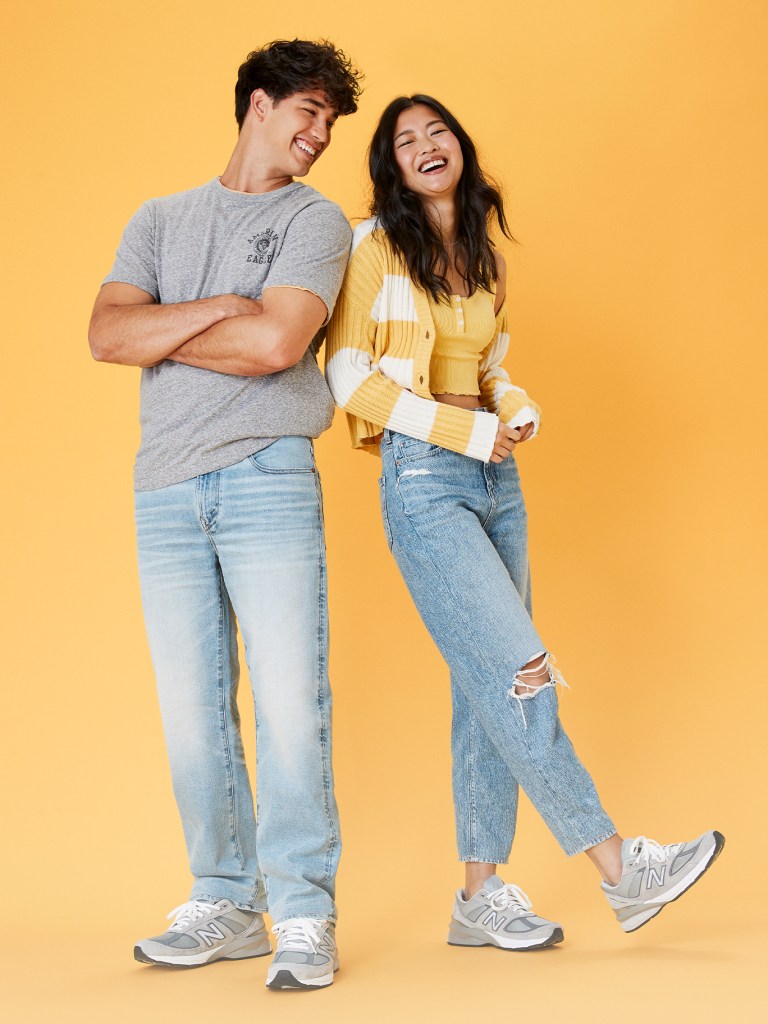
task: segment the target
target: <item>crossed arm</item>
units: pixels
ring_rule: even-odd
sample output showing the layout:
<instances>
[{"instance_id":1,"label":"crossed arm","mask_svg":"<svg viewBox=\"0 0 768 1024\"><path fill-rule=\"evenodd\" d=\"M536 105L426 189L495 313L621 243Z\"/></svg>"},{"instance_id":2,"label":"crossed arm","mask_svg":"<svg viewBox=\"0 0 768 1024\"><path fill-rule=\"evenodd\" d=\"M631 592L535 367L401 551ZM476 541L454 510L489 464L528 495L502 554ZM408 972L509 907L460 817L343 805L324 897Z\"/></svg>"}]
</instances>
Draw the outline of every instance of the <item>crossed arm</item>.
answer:
<instances>
[{"instance_id":1,"label":"crossed arm","mask_svg":"<svg viewBox=\"0 0 768 1024\"><path fill-rule=\"evenodd\" d=\"M267 288L261 301L231 294L172 304L158 304L149 293L129 284L111 282L102 287L97 297L89 328L89 341L93 357L100 361L144 367L154 366L166 359L223 373L244 376L259 376L277 372L295 364L301 359L328 314L324 302L312 292L290 287Z\"/></svg>"}]
</instances>

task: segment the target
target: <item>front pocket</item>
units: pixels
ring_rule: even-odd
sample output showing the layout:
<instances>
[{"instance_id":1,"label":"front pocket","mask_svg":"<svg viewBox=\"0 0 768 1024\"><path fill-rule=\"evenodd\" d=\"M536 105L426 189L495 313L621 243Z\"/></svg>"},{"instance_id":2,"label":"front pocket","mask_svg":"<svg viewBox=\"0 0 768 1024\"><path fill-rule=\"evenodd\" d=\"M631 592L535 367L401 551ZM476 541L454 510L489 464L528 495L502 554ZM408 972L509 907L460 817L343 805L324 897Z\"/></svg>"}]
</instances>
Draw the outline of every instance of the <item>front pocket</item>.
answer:
<instances>
[{"instance_id":1,"label":"front pocket","mask_svg":"<svg viewBox=\"0 0 768 1024\"><path fill-rule=\"evenodd\" d=\"M273 442L265 448L249 456L250 463L259 471L272 474L310 474L315 472L315 466L312 442L310 438L290 435L280 438Z\"/></svg>"},{"instance_id":2,"label":"front pocket","mask_svg":"<svg viewBox=\"0 0 768 1024\"><path fill-rule=\"evenodd\" d=\"M398 466L406 465L413 461L434 456L446 450L441 446L414 438L402 438L392 445L395 461Z\"/></svg>"}]
</instances>

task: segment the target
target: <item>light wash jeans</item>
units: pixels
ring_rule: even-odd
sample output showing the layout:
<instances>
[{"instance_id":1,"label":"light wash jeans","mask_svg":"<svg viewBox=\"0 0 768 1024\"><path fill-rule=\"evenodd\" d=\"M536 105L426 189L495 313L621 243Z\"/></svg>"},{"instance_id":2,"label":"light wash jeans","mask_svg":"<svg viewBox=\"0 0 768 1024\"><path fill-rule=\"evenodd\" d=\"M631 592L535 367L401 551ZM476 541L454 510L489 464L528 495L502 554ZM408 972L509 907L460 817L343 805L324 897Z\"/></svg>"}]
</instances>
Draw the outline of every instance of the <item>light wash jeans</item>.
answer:
<instances>
[{"instance_id":1,"label":"light wash jeans","mask_svg":"<svg viewBox=\"0 0 768 1024\"><path fill-rule=\"evenodd\" d=\"M614 835L615 829L602 807L591 778L579 760L559 721L557 691L549 686L522 702L513 697L515 674L537 654L547 650L532 624L526 514L514 456L499 464L485 463L398 433L385 431L381 448L383 473L380 483L386 538L421 616L451 670L453 785L459 860L506 864L515 834L518 784L523 787L566 854L576 854Z\"/></svg>"},{"instance_id":2,"label":"light wash jeans","mask_svg":"<svg viewBox=\"0 0 768 1024\"><path fill-rule=\"evenodd\" d=\"M270 911L275 923L294 916L335 920L334 889L341 844L331 765L331 696L327 672L327 616L325 552L320 485L309 438L284 437L238 464L163 488L135 493L141 591L175 793L194 879L192 898L229 898L242 908ZM256 709L257 761L257 812L256 816L243 751L236 700L239 673L235 615L243 636Z\"/></svg>"}]
</instances>

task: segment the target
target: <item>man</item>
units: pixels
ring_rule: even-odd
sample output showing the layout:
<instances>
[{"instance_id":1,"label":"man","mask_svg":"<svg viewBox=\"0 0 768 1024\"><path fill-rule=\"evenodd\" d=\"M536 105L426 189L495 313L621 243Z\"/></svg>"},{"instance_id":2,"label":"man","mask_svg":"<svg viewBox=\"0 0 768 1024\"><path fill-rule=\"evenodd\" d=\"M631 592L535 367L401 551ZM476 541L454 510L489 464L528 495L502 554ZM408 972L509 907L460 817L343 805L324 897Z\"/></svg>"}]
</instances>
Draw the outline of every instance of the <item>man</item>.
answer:
<instances>
[{"instance_id":1,"label":"man","mask_svg":"<svg viewBox=\"0 0 768 1024\"><path fill-rule=\"evenodd\" d=\"M142 598L176 796L194 879L190 900L172 912L169 931L135 945L136 960L181 967L265 955L271 951L262 915L269 908L279 942L266 982L272 989L329 986L337 967L334 892L340 845L331 763L325 560L321 499L311 441L331 424L333 403L314 357L312 341L330 316L346 266L351 232L340 208L294 178L304 176L328 146L336 118L356 111L360 74L330 43L278 41L250 54L240 69L236 89L237 144L223 175L196 189L145 203L126 227L112 270L97 296L88 338L97 360L142 367L141 396L142 440L135 467L137 530ZM244 638L257 719L258 815L254 815L236 704L238 669L235 616Z\"/></svg>"}]
</instances>

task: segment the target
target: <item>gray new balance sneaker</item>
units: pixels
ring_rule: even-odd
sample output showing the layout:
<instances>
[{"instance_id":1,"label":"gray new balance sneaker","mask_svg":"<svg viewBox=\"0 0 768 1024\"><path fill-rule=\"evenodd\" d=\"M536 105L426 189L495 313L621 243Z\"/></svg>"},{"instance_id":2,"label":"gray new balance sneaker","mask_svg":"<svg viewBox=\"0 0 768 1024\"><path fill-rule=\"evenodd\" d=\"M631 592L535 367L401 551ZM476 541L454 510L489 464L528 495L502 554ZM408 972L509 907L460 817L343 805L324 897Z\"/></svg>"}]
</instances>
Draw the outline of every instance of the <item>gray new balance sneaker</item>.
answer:
<instances>
[{"instance_id":1,"label":"gray new balance sneaker","mask_svg":"<svg viewBox=\"0 0 768 1024\"><path fill-rule=\"evenodd\" d=\"M461 890L457 891L447 942L452 945L467 946L493 946L506 950L526 951L552 945L563 941L564 935L560 925L540 917L532 912L531 903L525 893L515 885L505 884L498 875L493 875L485 883L482 889L470 899L465 901Z\"/></svg>"},{"instance_id":2,"label":"gray new balance sneaker","mask_svg":"<svg viewBox=\"0 0 768 1024\"><path fill-rule=\"evenodd\" d=\"M234 960L262 956L272 951L261 913L239 909L230 900L223 899L212 902L192 900L176 908L167 915L174 920L168 930L161 935L139 941L134 948L134 957L139 962L177 967L197 967L222 959Z\"/></svg>"},{"instance_id":3,"label":"gray new balance sneaker","mask_svg":"<svg viewBox=\"0 0 768 1024\"><path fill-rule=\"evenodd\" d=\"M624 932L634 932L656 915L668 904L677 899L698 880L717 858L725 843L724 837L718 831L708 831L693 841L662 846L658 843L643 836L624 840L621 851L623 866L621 881L614 887L603 882L601 886Z\"/></svg>"},{"instance_id":4,"label":"gray new balance sneaker","mask_svg":"<svg viewBox=\"0 0 768 1024\"><path fill-rule=\"evenodd\" d=\"M305 918L293 918L275 925L272 930L278 936L277 949L268 973L266 984L271 989L317 988L330 985L333 981L333 973L339 969L334 924L328 921Z\"/></svg>"}]
</instances>

